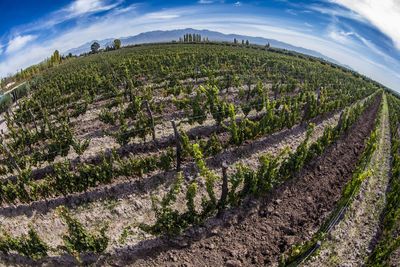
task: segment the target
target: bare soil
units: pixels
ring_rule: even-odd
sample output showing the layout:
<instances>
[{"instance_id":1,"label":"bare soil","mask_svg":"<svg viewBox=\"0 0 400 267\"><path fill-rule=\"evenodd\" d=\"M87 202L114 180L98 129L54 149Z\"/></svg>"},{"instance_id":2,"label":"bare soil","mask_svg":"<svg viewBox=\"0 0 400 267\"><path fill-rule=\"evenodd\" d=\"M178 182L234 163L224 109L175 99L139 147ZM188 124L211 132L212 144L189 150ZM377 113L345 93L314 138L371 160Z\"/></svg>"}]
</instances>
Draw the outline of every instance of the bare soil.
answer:
<instances>
[{"instance_id":1,"label":"bare soil","mask_svg":"<svg viewBox=\"0 0 400 267\"><path fill-rule=\"evenodd\" d=\"M266 197L258 201L254 200L235 211L230 211L222 219L211 219L205 226L192 228L176 242L161 238L144 241L133 247L126 247L116 251L114 255L100 263L115 266L129 265L142 266L257 266L265 265L274 266L278 265L280 255L286 251L294 244L311 237L315 231L334 208L346 183L350 178L359 158L365 147L365 141L374 127L375 118L381 101L377 98L374 102L362 115L345 136L339 139L336 144L327 149L326 153L309 164L293 179L283 185Z\"/></svg>"},{"instance_id":2,"label":"bare soil","mask_svg":"<svg viewBox=\"0 0 400 267\"><path fill-rule=\"evenodd\" d=\"M35 202L27 205L20 205L0 208L0 218L3 228L16 236L26 232L29 224L34 225L41 237L54 248L62 244L60 237L66 230L54 212L54 208L60 205L65 205L71 208L71 212L88 228L93 229L103 222L110 222L108 234L111 238L108 252L111 253L124 247L133 246L146 239L153 239L153 236L147 235L135 227L131 227L127 240L123 244L119 241L121 234L126 227L142 222L151 223L154 219L150 198L152 194L159 195L165 194L170 184L174 180L175 172L151 174L140 179L121 179L110 185L98 187L86 193L72 195L66 198L62 197L51 200ZM293 151L305 139L306 125L297 125L292 128L246 143L238 147L223 151L215 157L208 158L207 163L214 169L220 169L219 161L226 160L233 164L240 161L252 167L257 167L259 156L265 153L276 155L287 146ZM316 125L311 139L315 140L321 136L326 125L333 126L337 123L340 113L320 117L314 121ZM69 257L64 255L60 257L53 256L44 260L43 265L52 265L56 264L67 265L75 262ZM12 265L30 262L26 258L22 258L17 255L9 255L4 261ZM184 167L188 175L197 170L190 167L191 163L184 163ZM178 203L178 209L182 210L186 208L183 195L182 203ZM198 201L200 205L201 200L199 195Z\"/></svg>"},{"instance_id":3,"label":"bare soil","mask_svg":"<svg viewBox=\"0 0 400 267\"><path fill-rule=\"evenodd\" d=\"M385 194L388 185L390 174L390 165L391 159L390 154L390 134L388 108L385 100L381 116L378 147L366 169L371 171L371 175L363 181L358 193L346 212L346 214L342 221L334 227L328 238L323 244L317 256L307 262L307 266L361 266L371 252L371 248L379 232L380 217L385 205Z\"/></svg>"},{"instance_id":4,"label":"bare soil","mask_svg":"<svg viewBox=\"0 0 400 267\"><path fill-rule=\"evenodd\" d=\"M389 266L393 267L397 267L400 266L400 248L398 249L392 253L391 258L390 256Z\"/></svg>"}]
</instances>

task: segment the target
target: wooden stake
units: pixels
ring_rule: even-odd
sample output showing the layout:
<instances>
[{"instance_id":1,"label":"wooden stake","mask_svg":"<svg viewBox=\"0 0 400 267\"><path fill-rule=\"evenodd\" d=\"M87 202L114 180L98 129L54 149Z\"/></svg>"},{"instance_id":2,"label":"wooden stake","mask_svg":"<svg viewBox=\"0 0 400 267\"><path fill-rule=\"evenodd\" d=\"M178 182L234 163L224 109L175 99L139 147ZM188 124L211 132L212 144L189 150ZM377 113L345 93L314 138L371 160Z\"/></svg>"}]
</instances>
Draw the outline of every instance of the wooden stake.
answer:
<instances>
[{"instance_id":1,"label":"wooden stake","mask_svg":"<svg viewBox=\"0 0 400 267\"><path fill-rule=\"evenodd\" d=\"M343 113L342 111L338 121L337 128L338 129L340 130L342 126L344 119L344 112L345 114L344 110Z\"/></svg>"},{"instance_id":2,"label":"wooden stake","mask_svg":"<svg viewBox=\"0 0 400 267\"><path fill-rule=\"evenodd\" d=\"M225 160L222 164L222 173L223 177L222 188L221 197L219 203L218 215L220 216L222 212L226 205L226 202L228 194L228 178L227 173L228 165Z\"/></svg>"},{"instance_id":3,"label":"wooden stake","mask_svg":"<svg viewBox=\"0 0 400 267\"><path fill-rule=\"evenodd\" d=\"M321 87L318 87L317 90L317 104L318 108L320 105L320 101L321 91Z\"/></svg>"},{"instance_id":4,"label":"wooden stake","mask_svg":"<svg viewBox=\"0 0 400 267\"><path fill-rule=\"evenodd\" d=\"M175 137L176 145L176 157L177 157L176 161L177 165L176 166L176 170L179 171L181 170L181 145L180 136L176 126L176 124L174 120L171 121L173 128Z\"/></svg>"},{"instance_id":5,"label":"wooden stake","mask_svg":"<svg viewBox=\"0 0 400 267\"><path fill-rule=\"evenodd\" d=\"M251 80L250 77L247 84L248 88L247 88L248 90L247 91L246 102L249 102L250 98L251 90Z\"/></svg>"},{"instance_id":6,"label":"wooden stake","mask_svg":"<svg viewBox=\"0 0 400 267\"><path fill-rule=\"evenodd\" d=\"M29 112L33 120L34 126L36 130L37 133L38 131L38 129L36 121L34 116L31 110L32 109L28 109Z\"/></svg>"},{"instance_id":7,"label":"wooden stake","mask_svg":"<svg viewBox=\"0 0 400 267\"><path fill-rule=\"evenodd\" d=\"M150 106L147 100L145 100L144 103L146 107L146 109L151 121L152 133L152 138L153 140L156 144L157 146L156 140L155 125L154 120Z\"/></svg>"}]
</instances>

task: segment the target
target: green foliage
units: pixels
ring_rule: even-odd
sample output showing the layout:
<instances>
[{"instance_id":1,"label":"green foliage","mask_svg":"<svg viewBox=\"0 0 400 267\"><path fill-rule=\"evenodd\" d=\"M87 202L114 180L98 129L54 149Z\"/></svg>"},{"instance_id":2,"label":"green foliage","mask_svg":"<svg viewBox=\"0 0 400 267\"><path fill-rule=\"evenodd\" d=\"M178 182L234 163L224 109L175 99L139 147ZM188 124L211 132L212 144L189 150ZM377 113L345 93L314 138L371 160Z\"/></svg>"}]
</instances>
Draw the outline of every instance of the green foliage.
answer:
<instances>
[{"instance_id":1,"label":"green foliage","mask_svg":"<svg viewBox=\"0 0 400 267\"><path fill-rule=\"evenodd\" d=\"M69 118L84 114L90 104L105 101L98 119L119 129L110 133L122 147L136 138L145 139L151 133L152 125L148 113L143 110L143 101L148 101L158 124L163 119L182 115L192 123L202 124L209 115L230 134L230 143L222 144L217 135L213 134L207 139L190 140L185 133L180 134L184 158L193 157L201 177L205 180L206 194L203 199L201 212L196 210L195 200L201 183L192 180L186 191L187 212L179 213L172 207L181 188L175 184L163 200L154 201L157 220L156 226L146 227L156 234L178 234L189 225L201 222L216 211L216 189L218 176L206 166L204 158L218 153L230 144L240 145L249 140L284 129L314 118L321 114L340 109L371 94L377 87L365 79L340 68L333 68L325 63L299 55L293 56L282 50L271 50L267 53L245 48L203 44L153 45L136 47L69 60L52 69L34 67L18 74L18 80L36 76L29 85L23 86L16 91L16 99L29 94L29 98L22 98L14 111L5 116L9 130L4 140L24 172L14 181L8 180L0 183L0 198L2 203L20 203L84 191L102 184L110 184L117 176L140 176L158 169L165 171L171 170L175 155L172 149L149 156L121 158L114 155L101 157L98 163L80 162L72 164L66 160L50 165L54 171L38 182L31 177L30 166L37 166L44 161L53 162L57 156L65 157L72 147L78 155L82 155L89 145L89 141L77 141ZM243 165L237 167L234 174L229 176L228 206L238 205L247 196L265 193L278 184L291 177L314 157L323 153L324 149L351 126L359 113L349 110L344 114L341 126L326 129L322 138L309 146L308 140L286 158L280 155L276 157L267 155L260 159L260 167L254 171ZM78 254L82 251L102 252L105 248L105 233L91 234L78 222L70 216L68 220L76 231L68 234L66 246L71 253ZM4 162L0 172L7 176L17 168L3 150ZM273 101L269 99L268 87L262 84L272 82L277 99ZM0 110L7 110L11 102L10 96L4 96L0 102ZM37 236L25 237L26 242L40 248ZM387 224L391 225L399 218L391 211L387 217ZM0 250L10 250L7 239L0 239ZM326 85L318 100L314 91L320 84ZM36 256L32 247L26 246L20 252ZM199 36L187 36L189 42L198 41ZM247 91L241 90L244 78L249 86ZM397 198L391 197L389 207L395 207ZM252 85L255 76L262 78L256 85ZM162 113L164 105L172 114ZM246 116L257 110L257 116ZM182 182L182 177L178 177L177 184ZM204 81L206 85L196 86ZM222 127L216 127L219 134ZM173 94L172 100L166 97ZM54 62L59 62L54 55Z\"/></svg>"},{"instance_id":2,"label":"green foliage","mask_svg":"<svg viewBox=\"0 0 400 267\"><path fill-rule=\"evenodd\" d=\"M111 113L109 109L105 108L103 109L102 109L99 115L99 120L107 124L115 125L116 121L116 119L113 113Z\"/></svg>"},{"instance_id":3,"label":"green foliage","mask_svg":"<svg viewBox=\"0 0 400 267\"><path fill-rule=\"evenodd\" d=\"M185 227L185 223L179 212L171 207L175 203L177 196L180 191L183 180L183 173L178 173L176 180L172 186L167 194L166 194L161 201L157 196L153 195L152 198L152 207L156 217L156 221L154 225L150 225L142 224L140 226L144 231L149 232L156 235L164 234L170 236L176 235L180 233Z\"/></svg>"},{"instance_id":4,"label":"green foliage","mask_svg":"<svg viewBox=\"0 0 400 267\"><path fill-rule=\"evenodd\" d=\"M93 53L97 53L100 47L99 43L95 42L91 45L91 52Z\"/></svg>"},{"instance_id":5,"label":"green foliage","mask_svg":"<svg viewBox=\"0 0 400 267\"><path fill-rule=\"evenodd\" d=\"M243 176L239 179L244 181L243 182L243 188L241 192L241 194L242 198L243 198L248 195L252 195L256 193L258 189L257 186L257 177L256 172L255 172L250 168L246 166L242 166L238 165L240 166L239 172L238 170L237 174Z\"/></svg>"},{"instance_id":6,"label":"green foliage","mask_svg":"<svg viewBox=\"0 0 400 267\"><path fill-rule=\"evenodd\" d=\"M201 176L204 177L205 181L206 189L208 196L209 199L203 201L203 211L204 213L208 213L214 211L216 207L217 203L217 201L214 190L214 185L218 178L219 178L214 172L207 168L203 156L203 154L198 144L193 144L193 156L197 167Z\"/></svg>"},{"instance_id":7,"label":"green foliage","mask_svg":"<svg viewBox=\"0 0 400 267\"><path fill-rule=\"evenodd\" d=\"M35 260L40 259L46 256L49 249L48 245L41 240L36 231L32 228L30 228L28 232L28 235L23 235L16 239L14 243L15 247L14 249L19 253L30 258Z\"/></svg>"},{"instance_id":8,"label":"green foliage","mask_svg":"<svg viewBox=\"0 0 400 267\"><path fill-rule=\"evenodd\" d=\"M130 102L128 106L125 111L125 116L130 118L135 119L142 106L142 99L141 97L136 95L132 95L131 98Z\"/></svg>"},{"instance_id":9,"label":"green foliage","mask_svg":"<svg viewBox=\"0 0 400 267\"><path fill-rule=\"evenodd\" d=\"M162 170L167 171L171 170L171 168L173 165L175 158L174 152L172 148L168 148L166 152L161 154L159 164L159 166Z\"/></svg>"},{"instance_id":10,"label":"green foliage","mask_svg":"<svg viewBox=\"0 0 400 267\"><path fill-rule=\"evenodd\" d=\"M392 142L391 152L392 156L391 175L391 179L389 182L389 189L387 193L386 204L383 214L382 227L382 233L378 242L368 259L367 258L366 266L384 266L389 265L391 255L400 248L400 238L399 231L400 227L399 223L400 217L400 158L399 154L400 142L399 130L400 112L400 100L391 94L386 94L389 106L389 117Z\"/></svg>"},{"instance_id":11,"label":"green foliage","mask_svg":"<svg viewBox=\"0 0 400 267\"><path fill-rule=\"evenodd\" d=\"M205 102L205 98L206 98L204 93L205 89L202 87L198 87L200 88L197 88L195 92L196 92L195 96L191 99L190 105L191 109L191 113L189 116L189 123L193 123L196 122L200 124L203 124L207 117L206 112L204 108Z\"/></svg>"},{"instance_id":12,"label":"green foliage","mask_svg":"<svg viewBox=\"0 0 400 267\"><path fill-rule=\"evenodd\" d=\"M49 248L47 244L40 238L35 230L31 227L30 227L27 235L23 234L18 237L13 237L7 233L3 230L0 234L0 251L6 254L14 251L21 255L25 256L34 260L38 260L46 256L48 252Z\"/></svg>"},{"instance_id":13,"label":"green foliage","mask_svg":"<svg viewBox=\"0 0 400 267\"><path fill-rule=\"evenodd\" d=\"M367 143L366 147L359 160L356 169L353 173L351 180L346 185L343 191L340 199L334 210L318 231L310 240L301 244L294 245L283 258L283 263L285 266L297 261L300 259L312 249L318 241L325 239L329 227L335 218L341 211L351 200L355 192L359 190L362 182L372 174L370 170L365 171L376 148L378 140L377 135L377 130L379 126L379 115L374 129L371 133ZM306 157L306 160L310 160L312 155L316 156L323 152L323 146L327 146L340 136L345 129L347 130L359 117L364 110L376 99L374 98L382 96L379 94L371 98L362 105L357 104L347 110L342 118L346 124L345 128L340 122L334 129L328 128L320 138L313 144L314 148L309 150L309 156Z\"/></svg>"},{"instance_id":14,"label":"green foliage","mask_svg":"<svg viewBox=\"0 0 400 267\"><path fill-rule=\"evenodd\" d=\"M230 185L230 189L228 192L228 202L229 202L231 206L236 206L240 204L241 199L241 195L237 190L238 188L244 180L244 175L246 168L247 167L242 164L238 164L235 169L236 169L236 172L228 177Z\"/></svg>"},{"instance_id":15,"label":"green foliage","mask_svg":"<svg viewBox=\"0 0 400 267\"><path fill-rule=\"evenodd\" d=\"M12 104L12 99L10 95L8 94L6 95L1 96L0 101L0 113L2 113L9 109Z\"/></svg>"},{"instance_id":16,"label":"green foliage","mask_svg":"<svg viewBox=\"0 0 400 267\"><path fill-rule=\"evenodd\" d=\"M63 239L65 247L65 250L79 260L81 253L89 252L96 253L100 253L105 251L107 247L110 239L106 236L107 226L104 226L99 229L99 231L93 232L89 232L78 220L73 217L65 207L61 206L62 207L57 208L57 213L67 227L67 233L63 235Z\"/></svg>"},{"instance_id":17,"label":"green foliage","mask_svg":"<svg viewBox=\"0 0 400 267\"><path fill-rule=\"evenodd\" d=\"M223 147L220 141L219 142L218 136L214 133L213 133L207 142L203 150L205 155L210 156L215 155L222 151Z\"/></svg>"},{"instance_id":18,"label":"green foliage","mask_svg":"<svg viewBox=\"0 0 400 267\"><path fill-rule=\"evenodd\" d=\"M189 223L194 223L198 214L197 214L195 206L195 197L197 193L198 189L198 186L196 181L194 179L189 185L187 189L186 196L186 203L188 211L187 214L187 219Z\"/></svg>"},{"instance_id":19,"label":"green foliage","mask_svg":"<svg viewBox=\"0 0 400 267\"><path fill-rule=\"evenodd\" d=\"M90 142L90 140L85 140L81 141L74 139L72 145L72 146L75 151L79 156L83 155L83 154L89 146Z\"/></svg>"},{"instance_id":20,"label":"green foliage","mask_svg":"<svg viewBox=\"0 0 400 267\"><path fill-rule=\"evenodd\" d=\"M201 87L202 91L205 92L206 98L207 96L207 102L206 100L207 107L217 124L220 125L224 119L228 117L228 104L224 101L222 101L219 97L219 89L215 86L210 85L206 87Z\"/></svg>"},{"instance_id":21,"label":"green foliage","mask_svg":"<svg viewBox=\"0 0 400 267\"><path fill-rule=\"evenodd\" d=\"M180 131L181 144L182 148L182 157L184 158L188 158L186 157L192 156L192 146L190 142L190 140L188 136L185 131Z\"/></svg>"},{"instance_id":22,"label":"green foliage","mask_svg":"<svg viewBox=\"0 0 400 267\"><path fill-rule=\"evenodd\" d=\"M306 134L305 140L299 145L294 153L290 153L288 158L282 164L282 166L280 170L280 178L283 180L289 179L291 177L303 167L308 157L308 151L309 153L308 146L309 140L313 132L315 125L311 124L308 127Z\"/></svg>"},{"instance_id":23,"label":"green foliage","mask_svg":"<svg viewBox=\"0 0 400 267\"><path fill-rule=\"evenodd\" d=\"M240 137L239 134L239 128L236 122L236 116L235 109L233 104L229 104L228 110L229 112L229 116L230 120L229 129L231 136L231 143L235 144L236 145L240 145L241 143Z\"/></svg>"},{"instance_id":24,"label":"green foliage","mask_svg":"<svg viewBox=\"0 0 400 267\"><path fill-rule=\"evenodd\" d=\"M263 155L260 159L260 166L257 171L257 185L256 187L258 191L263 193L268 191L272 189L275 185L279 183L280 162L283 155L287 151L283 151L281 154L276 157L272 157L271 155Z\"/></svg>"},{"instance_id":25,"label":"green foliage","mask_svg":"<svg viewBox=\"0 0 400 267\"><path fill-rule=\"evenodd\" d=\"M306 101L304 115L304 120L308 120L316 116L316 115L318 111L317 98L315 94L310 92L306 96Z\"/></svg>"},{"instance_id":26,"label":"green foliage","mask_svg":"<svg viewBox=\"0 0 400 267\"><path fill-rule=\"evenodd\" d=\"M128 131L128 127L126 124L122 124L119 129L115 135L116 140L119 145L122 146L123 146L129 143L131 136L131 134L129 130Z\"/></svg>"},{"instance_id":27,"label":"green foliage","mask_svg":"<svg viewBox=\"0 0 400 267\"><path fill-rule=\"evenodd\" d=\"M121 40L120 39L116 39L113 41L113 45L114 49L120 49L121 47Z\"/></svg>"}]
</instances>

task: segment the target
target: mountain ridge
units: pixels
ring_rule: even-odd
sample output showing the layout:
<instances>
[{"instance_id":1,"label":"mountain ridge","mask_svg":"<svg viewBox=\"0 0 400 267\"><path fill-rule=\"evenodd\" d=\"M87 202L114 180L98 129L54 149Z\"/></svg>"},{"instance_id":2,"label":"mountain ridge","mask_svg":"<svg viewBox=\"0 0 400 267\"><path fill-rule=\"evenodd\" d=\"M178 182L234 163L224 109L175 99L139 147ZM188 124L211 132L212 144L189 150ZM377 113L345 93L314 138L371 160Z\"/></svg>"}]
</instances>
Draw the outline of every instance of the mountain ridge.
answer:
<instances>
[{"instance_id":1,"label":"mountain ridge","mask_svg":"<svg viewBox=\"0 0 400 267\"><path fill-rule=\"evenodd\" d=\"M240 42L242 40L249 40L250 43L260 45L264 45L268 43L273 47L289 50L323 59L338 65L351 69L350 67L335 60L316 51L286 43L278 40L268 38L234 34L226 34L219 32L205 29L199 30L191 28L168 30L167 31L159 30L144 32L133 36L119 37L121 41L122 46L150 43L167 42L176 41L185 34L189 33L192 34L199 34L203 37L207 38L211 41L225 41L232 42L235 37ZM105 48L107 46L112 46L113 40L117 38L107 38L102 40L93 40L78 47L67 50L64 54L65 55L70 53L74 55L79 55L90 51L90 47L93 42L98 42L101 48Z\"/></svg>"}]
</instances>

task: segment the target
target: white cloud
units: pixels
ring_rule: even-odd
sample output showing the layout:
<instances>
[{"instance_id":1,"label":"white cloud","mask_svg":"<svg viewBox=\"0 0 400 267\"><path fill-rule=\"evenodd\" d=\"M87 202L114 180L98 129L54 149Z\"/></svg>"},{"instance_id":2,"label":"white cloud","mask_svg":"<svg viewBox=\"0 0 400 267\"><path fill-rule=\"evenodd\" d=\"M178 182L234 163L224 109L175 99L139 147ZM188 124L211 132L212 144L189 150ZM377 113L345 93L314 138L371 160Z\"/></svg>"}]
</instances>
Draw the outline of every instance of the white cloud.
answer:
<instances>
[{"instance_id":1,"label":"white cloud","mask_svg":"<svg viewBox=\"0 0 400 267\"><path fill-rule=\"evenodd\" d=\"M395 59L388 55L378 47L371 41L365 38L359 34L354 32L353 35L360 40L363 44L365 46L372 52L381 57L388 63L393 65L394 64L398 66L399 66L399 64Z\"/></svg>"},{"instance_id":2,"label":"white cloud","mask_svg":"<svg viewBox=\"0 0 400 267\"><path fill-rule=\"evenodd\" d=\"M180 14L176 13L177 12L162 11L160 12L153 12L148 14L142 17L145 19L163 20L168 19L172 19L180 17Z\"/></svg>"},{"instance_id":3,"label":"white cloud","mask_svg":"<svg viewBox=\"0 0 400 267\"><path fill-rule=\"evenodd\" d=\"M79 16L85 14L92 13L109 10L119 5L121 3L119 2L114 3L110 4L107 4L107 2L103 0L76 0L68 6L62 10L66 12L69 18Z\"/></svg>"},{"instance_id":4,"label":"white cloud","mask_svg":"<svg viewBox=\"0 0 400 267\"><path fill-rule=\"evenodd\" d=\"M397 49L400 50L400 32L399 28L400 22L400 1L396 0L381 0L377 1L365 0L329 0L332 2L338 4L347 8L359 14L367 20L378 29L389 37L390 37Z\"/></svg>"},{"instance_id":5,"label":"white cloud","mask_svg":"<svg viewBox=\"0 0 400 267\"><path fill-rule=\"evenodd\" d=\"M337 7L333 6L327 7L320 5L316 4L313 4L309 5L305 5L301 7L303 8L317 12L334 17L340 17L349 18L357 21L364 22L365 22L365 19L360 15L350 10L345 9L337 6ZM332 0L327 0L330 1Z\"/></svg>"},{"instance_id":6,"label":"white cloud","mask_svg":"<svg viewBox=\"0 0 400 267\"><path fill-rule=\"evenodd\" d=\"M349 41L347 37L349 35L347 35L342 32L336 31L330 31L329 34L328 34L331 39L337 42L344 44L348 43Z\"/></svg>"},{"instance_id":7,"label":"white cloud","mask_svg":"<svg viewBox=\"0 0 400 267\"><path fill-rule=\"evenodd\" d=\"M400 81L396 76L394 71L386 66L375 62L367 58L367 55L350 45L344 45L330 40L323 37L319 37L304 32L300 29L291 29L284 26L274 26L277 22L270 21L269 23L262 19L258 19L242 17L231 24L225 26L221 25L210 25L206 27L226 33L232 33L232 28L238 34L254 36L258 36L275 39L291 44L316 51L321 53L340 62L349 66L363 74L384 84L395 89Z\"/></svg>"},{"instance_id":8,"label":"white cloud","mask_svg":"<svg viewBox=\"0 0 400 267\"><path fill-rule=\"evenodd\" d=\"M285 12L291 15L297 16L298 15L296 11L292 9L286 9Z\"/></svg>"},{"instance_id":9,"label":"white cloud","mask_svg":"<svg viewBox=\"0 0 400 267\"><path fill-rule=\"evenodd\" d=\"M29 43L37 38L37 36L33 35L25 35L23 36L19 35L10 40L7 46L6 53L10 53L15 52L19 50Z\"/></svg>"},{"instance_id":10,"label":"white cloud","mask_svg":"<svg viewBox=\"0 0 400 267\"><path fill-rule=\"evenodd\" d=\"M54 37L48 38L45 46L38 44L29 44L16 53L12 53L0 62L0 77L9 73L39 62L49 56L56 49L62 52L78 46L91 40L99 40L107 38L115 38L134 35L143 32L155 30L170 30L178 28L191 28L215 30L225 33L234 33L252 36L259 36L278 40L317 51L342 63L348 65L366 75L393 87L399 80L393 71L380 64L368 59L369 55L361 45L355 46L353 30L345 31L335 28L330 29L349 44L338 42L320 35L317 28L305 27L303 23L291 22L284 18L265 17L264 15L242 14L228 10L226 6L213 6L212 10L207 6L197 6L161 10L157 12L141 13L134 8L118 13L119 7L103 16L98 20L84 21Z\"/></svg>"},{"instance_id":11,"label":"white cloud","mask_svg":"<svg viewBox=\"0 0 400 267\"><path fill-rule=\"evenodd\" d=\"M242 6L242 3L239 1L238 1L234 3L234 6L238 7Z\"/></svg>"},{"instance_id":12,"label":"white cloud","mask_svg":"<svg viewBox=\"0 0 400 267\"><path fill-rule=\"evenodd\" d=\"M315 27L311 24L307 22L304 22L304 25L310 28L311 28Z\"/></svg>"},{"instance_id":13,"label":"white cloud","mask_svg":"<svg viewBox=\"0 0 400 267\"><path fill-rule=\"evenodd\" d=\"M327 34L333 41L346 45L353 43L353 40L349 37L352 36L355 34L352 32L348 32L341 30L337 29L336 25L335 24L331 24L327 29Z\"/></svg>"},{"instance_id":14,"label":"white cloud","mask_svg":"<svg viewBox=\"0 0 400 267\"><path fill-rule=\"evenodd\" d=\"M34 31L39 31L52 28L57 25L70 20L104 11L109 11L113 9L117 12L123 13L137 6L134 4L125 8L118 8L124 0L74 0L72 3L60 9L53 12L41 19L28 24L23 25L15 28L14 30L17 34L21 34L28 33Z\"/></svg>"},{"instance_id":15,"label":"white cloud","mask_svg":"<svg viewBox=\"0 0 400 267\"><path fill-rule=\"evenodd\" d=\"M199 0L198 3L201 4L211 4L215 2L212 0Z\"/></svg>"}]
</instances>

